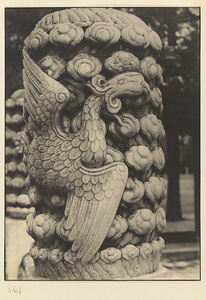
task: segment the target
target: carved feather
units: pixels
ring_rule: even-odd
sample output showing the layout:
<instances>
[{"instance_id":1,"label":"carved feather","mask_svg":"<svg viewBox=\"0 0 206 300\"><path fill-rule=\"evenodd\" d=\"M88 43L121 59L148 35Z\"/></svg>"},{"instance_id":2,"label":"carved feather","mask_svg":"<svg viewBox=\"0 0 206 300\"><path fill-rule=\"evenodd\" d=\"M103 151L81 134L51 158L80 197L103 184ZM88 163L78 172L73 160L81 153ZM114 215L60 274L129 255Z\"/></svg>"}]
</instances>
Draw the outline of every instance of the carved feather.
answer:
<instances>
[{"instance_id":1,"label":"carved feather","mask_svg":"<svg viewBox=\"0 0 206 300\"><path fill-rule=\"evenodd\" d=\"M82 124L80 130L74 134L66 133L62 134L59 129L58 125L62 107L69 102L69 91L58 82L43 72L33 61L24 50L24 81L26 93L26 103L28 111L36 126L36 134L30 145L28 155L28 165L31 176L36 180L36 184L48 189L59 190L68 194L64 213L65 219L61 226L63 232L67 232L67 237L69 242L73 242L72 250L77 252L77 258L81 259L82 263L86 263L93 258L103 242L113 221L117 210L127 181L128 173L126 165L120 162L116 162L103 166L107 151L107 147L105 139L105 124L99 117L103 96L92 95L85 101L82 114ZM90 167L90 168L83 166L83 164Z\"/></svg>"},{"instance_id":2,"label":"carved feather","mask_svg":"<svg viewBox=\"0 0 206 300\"><path fill-rule=\"evenodd\" d=\"M73 241L72 250L77 252L77 258L81 259L83 264L87 263L93 257L100 247L106 236L114 218L122 196L126 183L128 175L128 171L126 165L118 162L96 169L89 169L82 167L80 169L82 176L82 188L88 187L89 192L85 190L83 197L78 197L75 195L76 189L71 196L71 201L69 198L68 200L65 212L67 218L64 224L65 229L71 229L68 239L69 241ZM108 182L108 186L107 190L103 189L103 185ZM91 199L86 197L86 193L91 193ZM100 189L95 189L94 187L100 185ZM111 177L116 179L111 181Z\"/></svg>"},{"instance_id":3,"label":"carved feather","mask_svg":"<svg viewBox=\"0 0 206 300\"><path fill-rule=\"evenodd\" d=\"M26 106L33 120L37 123L44 124L46 123L44 118L40 117L44 115L46 119L51 121L54 115L55 110L57 105L59 106L60 103L67 103L69 99L70 94L68 90L60 83L52 78L42 71L38 65L29 57L25 50L23 50L23 56L24 58L23 63L24 67L23 76L26 98ZM36 119L38 115L40 118Z\"/></svg>"}]
</instances>

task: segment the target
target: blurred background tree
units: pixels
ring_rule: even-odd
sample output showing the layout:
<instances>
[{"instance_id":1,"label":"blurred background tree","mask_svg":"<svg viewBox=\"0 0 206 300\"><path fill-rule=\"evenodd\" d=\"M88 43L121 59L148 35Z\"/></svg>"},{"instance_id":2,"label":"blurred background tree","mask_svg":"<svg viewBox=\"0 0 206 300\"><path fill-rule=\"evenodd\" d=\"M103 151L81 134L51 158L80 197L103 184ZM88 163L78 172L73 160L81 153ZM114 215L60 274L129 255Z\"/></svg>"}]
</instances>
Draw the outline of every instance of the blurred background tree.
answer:
<instances>
[{"instance_id":1,"label":"blurred background tree","mask_svg":"<svg viewBox=\"0 0 206 300\"><path fill-rule=\"evenodd\" d=\"M199 231L199 124L199 120L200 102L199 98L200 56L200 11L198 7L165 7L157 8L151 7L149 8L131 8L128 10L141 18L157 32L163 41L163 49L158 60L163 69L164 83L161 89L163 96L164 105L163 122L167 133L166 158L166 162L165 171L168 176L167 220L174 221L182 219L180 197L179 180L180 166L180 154L182 162L184 157L184 163L190 166L190 170L193 170L195 179L195 206L194 206L196 217L196 231ZM185 153L185 148L181 147L178 136L184 136L186 132L189 134L193 148L189 154Z\"/></svg>"},{"instance_id":2,"label":"blurred background tree","mask_svg":"<svg viewBox=\"0 0 206 300\"><path fill-rule=\"evenodd\" d=\"M191 8L185 7L138 7L134 8L118 8L136 15L142 19L158 33L163 42L163 48L157 62L163 67L164 83L161 89L163 96L164 104L163 123L167 132L166 157L167 162L164 171L168 176L167 220L182 220L179 186L179 174L181 170L183 159L185 165L190 164L190 170L194 172L195 184L195 199L196 231L199 236L199 131L200 102L199 97L200 91L199 86L200 34L199 29L200 15L200 11L198 7ZM23 41L33 29L35 25L44 15L65 8L8 8L5 13L6 27L6 99L16 90L23 87L22 80L22 53ZM191 140L189 153L184 153L182 145L181 138L187 134Z\"/></svg>"}]
</instances>

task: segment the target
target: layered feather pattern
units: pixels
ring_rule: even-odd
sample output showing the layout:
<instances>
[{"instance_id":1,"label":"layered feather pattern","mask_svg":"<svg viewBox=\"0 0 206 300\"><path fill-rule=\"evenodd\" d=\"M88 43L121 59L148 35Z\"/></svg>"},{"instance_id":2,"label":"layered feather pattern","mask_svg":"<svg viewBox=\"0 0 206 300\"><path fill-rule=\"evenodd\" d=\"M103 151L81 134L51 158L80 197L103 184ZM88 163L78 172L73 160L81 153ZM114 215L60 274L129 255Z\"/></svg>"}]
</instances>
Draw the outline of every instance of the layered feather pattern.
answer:
<instances>
[{"instance_id":1,"label":"layered feather pattern","mask_svg":"<svg viewBox=\"0 0 206 300\"><path fill-rule=\"evenodd\" d=\"M84 263L88 262L97 252L105 238L114 218L122 196L126 183L128 175L128 171L126 165L120 162L116 162L105 166L103 164L107 151L103 121L99 119L102 97L94 95L90 96L85 102L82 115L82 127L76 134L66 134L62 132L59 124L60 114L66 105L69 106L70 96L69 92L65 87L43 72L24 51L24 82L26 93L26 102L25 106L30 116L34 129L34 136L28 148L27 159L29 173L38 187L55 191L67 192L67 202L65 208L65 218L61 225L63 229L69 232L68 237L68 241L73 241L72 250L77 252L77 256ZM87 164L91 167L87 168Z\"/></svg>"}]
</instances>

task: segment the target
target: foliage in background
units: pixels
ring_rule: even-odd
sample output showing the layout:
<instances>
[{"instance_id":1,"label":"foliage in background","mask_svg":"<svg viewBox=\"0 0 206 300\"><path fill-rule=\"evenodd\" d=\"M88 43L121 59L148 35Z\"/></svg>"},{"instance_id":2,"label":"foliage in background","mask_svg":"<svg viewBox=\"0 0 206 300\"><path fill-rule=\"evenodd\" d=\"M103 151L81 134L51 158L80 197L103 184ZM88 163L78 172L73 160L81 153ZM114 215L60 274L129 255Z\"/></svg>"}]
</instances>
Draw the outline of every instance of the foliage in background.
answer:
<instances>
[{"instance_id":1,"label":"foliage in background","mask_svg":"<svg viewBox=\"0 0 206 300\"><path fill-rule=\"evenodd\" d=\"M5 11L5 23L6 59L6 99L11 96L13 92L20 88L23 88L22 77L22 71L23 67L22 62L22 52L23 44L25 39L30 33L34 28L35 24L45 15L60 9L61 8L18 8L6 8Z\"/></svg>"},{"instance_id":2,"label":"foliage in background","mask_svg":"<svg viewBox=\"0 0 206 300\"><path fill-rule=\"evenodd\" d=\"M183 135L185 131L190 132L191 121L197 121L199 110L199 13L199 8L193 8L163 7L159 8L151 7L139 8L121 8L121 9L134 14L141 18L159 34L163 42L163 49L159 58L159 62L163 68L164 74L164 85L162 88L164 104L164 109L163 122L167 131L168 123L172 122L176 124L178 132ZM44 16L55 11L64 8L22 8L20 9L10 8L5 11L6 29L6 98L9 98L14 91L23 87L22 78L22 49L24 40L33 29L36 23ZM173 116L174 120L168 120Z\"/></svg>"},{"instance_id":3,"label":"foliage in background","mask_svg":"<svg viewBox=\"0 0 206 300\"><path fill-rule=\"evenodd\" d=\"M173 7L167 8L163 7L159 8L151 7L139 8L120 8L135 14L141 18L159 34L163 42L163 49L159 58L159 62L163 67L165 80L164 85L170 89L175 98L177 95L187 102L198 100L199 94L199 8L179 8ZM22 82L22 53L23 41L33 29L35 24L45 15L54 11L64 9L62 8L24 8L18 9L12 8L8 8L5 13L6 27L6 95L7 99L17 89L23 87ZM167 101L167 97L163 100Z\"/></svg>"},{"instance_id":4,"label":"foliage in background","mask_svg":"<svg viewBox=\"0 0 206 300\"><path fill-rule=\"evenodd\" d=\"M161 64L164 68L165 85L171 85L183 93L191 94L197 93L199 81L198 75L199 73L198 67L199 31L199 8L167 8L143 7L141 8L123 8L121 9L135 14L141 18L159 34L163 42L164 47L160 57ZM6 65L7 81L6 96L9 97L14 91L22 86L22 79L21 75L22 67L22 53L23 41L33 29L35 24L45 15L54 11L64 9L62 8L24 8L18 9L12 8L8 8L5 13L6 27Z\"/></svg>"},{"instance_id":5,"label":"foliage in background","mask_svg":"<svg viewBox=\"0 0 206 300\"><path fill-rule=\"evenodd\" d=\"M199 65L200 57L199 53L200 33L200 13L199 8L177 7L136 7L134 8L117 8L135 14L151 26L153 30L157 32L163 41L163 48L158 59L158 63L163 67L164 83L161 88L164 104L163 123L167 133L166 158L166 162L165 171L167 171L169 180L168 196L168 219L173 220L181 219L180 199L179 190L179 179L180 161L179 154L181 145L177 136L184 136L186 132L192 138L192 148L188 154L193 156L192 160L188 156L188 162L183 161L185 165L192 162L191 168L194 172L195 176L195 197L196 205L195 207L197 223L198 222L199 200L199 112L200 108L199 93ZM22 80L22 53L23 41L33 29L35 24L45 15L52 12L63 9L59 8L36 8L6 9L5 17L6 27L6 98L10 97L13 92L18 89L23 87ZM200 226L196 223L196 227Z\"/></svg>"}]
</instances>

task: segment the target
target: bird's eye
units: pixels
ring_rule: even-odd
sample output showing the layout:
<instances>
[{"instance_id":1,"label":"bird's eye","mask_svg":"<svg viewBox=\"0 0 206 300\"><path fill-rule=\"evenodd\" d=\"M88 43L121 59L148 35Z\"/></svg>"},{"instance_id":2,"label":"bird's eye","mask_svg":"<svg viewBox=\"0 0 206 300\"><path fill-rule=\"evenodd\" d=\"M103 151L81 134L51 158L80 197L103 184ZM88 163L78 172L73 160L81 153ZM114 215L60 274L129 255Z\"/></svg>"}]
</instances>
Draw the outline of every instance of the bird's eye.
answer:
<instances>
[{"instance_id":1,"label":"bird's eye","mask_svg":"<svg viewBox=\"0 0 206 300\"><path fill-rule=\"evenodd\" d=\"M126 82L124 81L126 80L122 79L117 82L121 85L122 85Z\"/></svg>"}]
</instances>

